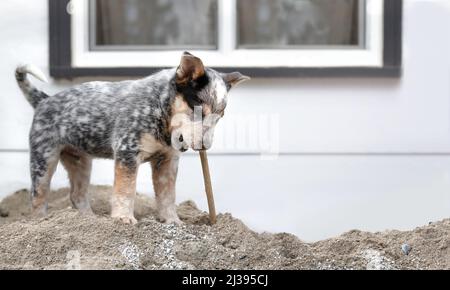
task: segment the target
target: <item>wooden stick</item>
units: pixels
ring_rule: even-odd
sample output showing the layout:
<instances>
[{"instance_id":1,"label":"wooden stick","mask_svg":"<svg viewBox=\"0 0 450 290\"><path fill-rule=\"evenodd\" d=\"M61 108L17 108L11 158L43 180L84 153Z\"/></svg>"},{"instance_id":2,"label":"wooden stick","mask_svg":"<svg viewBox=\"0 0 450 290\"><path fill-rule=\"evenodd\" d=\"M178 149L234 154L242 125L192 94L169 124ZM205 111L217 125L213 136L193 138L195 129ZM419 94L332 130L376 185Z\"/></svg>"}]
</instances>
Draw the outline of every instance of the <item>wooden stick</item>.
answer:
<instances>
[{"instance_id":1,"label":"wooden stick","mask_svg":"<svg viewBox=\"0 0 450 290\"><path fill-rule=\"evenodd\" d=\"M205 189L207 197L209 212L210 220L211 224L215 224L216 222L216 214L214 200L210 174L207 156L207 154L205 150L199 150L204 180Z\"/></svg>"}]
</instances>

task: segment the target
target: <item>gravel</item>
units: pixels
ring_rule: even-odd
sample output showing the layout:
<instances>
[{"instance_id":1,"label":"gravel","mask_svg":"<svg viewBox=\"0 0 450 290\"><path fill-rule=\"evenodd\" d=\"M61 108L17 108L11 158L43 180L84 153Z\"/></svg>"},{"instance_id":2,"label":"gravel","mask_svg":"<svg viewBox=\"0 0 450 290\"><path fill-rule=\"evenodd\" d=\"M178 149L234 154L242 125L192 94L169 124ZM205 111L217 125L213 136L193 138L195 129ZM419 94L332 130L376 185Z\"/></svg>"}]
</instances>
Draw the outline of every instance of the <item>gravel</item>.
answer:
<instances>
[{"instance_id":1,"label":"gravel","mask_svg":"<svg viewBox=\"0 0 450 290\"><path fill-rule=\"evenodd\" d=\"M230 214L220 214L214 227L209 225L207 213L198 210L192 201L183 202L178 207L178 215L185 222L181 225L170 225L162 224L156 220L154 199L143 195L137 195L135 215L139 221L135 226L124 225L108 217L110 209L108 201L111 187L94 186L90 188L92 206L96 215L82 215L70 207L67 188L51 192L48 217L33 220L30 216L28 190L21 190L0 201L0 269L348 269L386 270L391 269L450 269L450 220L437 222L409 231L390 231L371 233L354 230L337 237L314 243L304 243L296 236L286 233L256 233Z\"/></svg>"}]
</instances>

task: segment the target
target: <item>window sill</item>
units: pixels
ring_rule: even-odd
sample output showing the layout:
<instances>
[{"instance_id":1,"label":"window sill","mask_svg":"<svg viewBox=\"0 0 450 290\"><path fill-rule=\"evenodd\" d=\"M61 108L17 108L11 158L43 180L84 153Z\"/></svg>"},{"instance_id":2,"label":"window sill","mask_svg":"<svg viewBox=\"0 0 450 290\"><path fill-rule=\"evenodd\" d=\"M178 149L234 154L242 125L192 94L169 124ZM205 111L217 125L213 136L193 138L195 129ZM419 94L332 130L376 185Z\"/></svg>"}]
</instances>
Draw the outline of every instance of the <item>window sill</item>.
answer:
<instances>
[{"instance_id":1,"label":"window sill","mask_svg":"<svg viewBox=\"0 0 450 290\"><path fill-rule=\"evenodd\" d=\"M316 68L287 68L283 67L265 68L254 68L250 67L236 68L216 68L223 72L231 72L237 70L246 75L256 78L286 78L309 77L320 77L324 78L331 77L364 77L368 78L372 77L381 78L400 78L402 73L402 68L398 66L376 68L372 67L350 67ZM154 67L143 67L97 68L86 68L58 67L52 66L50 70L50 75L55 78L60 79L70 79L80 77L95 77L99 76L108 77L139 77L149 75L159 70L164 69L163 67L158 68Z\"/></svg>"}]
</instances>

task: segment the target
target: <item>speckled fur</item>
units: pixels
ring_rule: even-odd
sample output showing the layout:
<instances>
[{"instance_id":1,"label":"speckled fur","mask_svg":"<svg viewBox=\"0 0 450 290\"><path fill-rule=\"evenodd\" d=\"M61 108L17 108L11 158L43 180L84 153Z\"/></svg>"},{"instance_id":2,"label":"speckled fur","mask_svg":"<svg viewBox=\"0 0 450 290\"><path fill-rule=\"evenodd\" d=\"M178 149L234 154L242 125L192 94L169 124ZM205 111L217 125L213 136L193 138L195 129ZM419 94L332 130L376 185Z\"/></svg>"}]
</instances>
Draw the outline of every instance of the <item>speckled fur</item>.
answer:
<instances>
[{"instance_id":1,"label":"speckled fur","mask_svg":"<svg viewBox=\"0 0 450 290\"><path fill-rule=\"evenodd\" d=\"M179 68L164 70L143 79L117 82L88 82L50 96L32 86L25 76L29 73L39 77L40 74L26 66L19 67L16 71L16 79L27 99L35 109L35 113L29 136L30 154L30 166L32 182L32 204L36 213L45 213L47 205L46 197L54 169L60 158L68 172L71 183L71 199L75 207L86 212L90 212L87 194L92 158L107 158L115 160L115 185L112 200L112 216L126 223L136 223L133 214L133 204L135 192L135 180L139 164L146 162L152 162L153 178L161 220L168 222L179 222L175 212L175 181L180 151L186 151L193 144L173 144L173 140L183 141L182 135L174 135L178 126L173 127L174 111L174 103L178 98L186 108L183 112L191 121L195 106L202 107L204 113L222 116L227 102L226 94L233 85L248 78L238 74L222 74L208 68L204 68L200 60L188 53L184 53Z\"/></svg>"}]
</instances>

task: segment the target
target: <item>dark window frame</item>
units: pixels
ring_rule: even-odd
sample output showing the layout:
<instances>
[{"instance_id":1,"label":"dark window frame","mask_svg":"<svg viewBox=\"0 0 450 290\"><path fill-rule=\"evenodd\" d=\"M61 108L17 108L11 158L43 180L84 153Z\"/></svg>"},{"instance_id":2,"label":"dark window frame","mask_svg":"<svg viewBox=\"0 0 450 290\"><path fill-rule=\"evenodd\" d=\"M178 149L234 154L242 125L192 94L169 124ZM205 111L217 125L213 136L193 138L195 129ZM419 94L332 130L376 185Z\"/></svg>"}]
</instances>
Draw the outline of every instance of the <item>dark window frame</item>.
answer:
<instances>
[{"instance_id":1,"label":"dark window frame","mask_svg":"<svg viewBox=\"0 0 450 290\"><path fill-rule=\"evenodd\" d=\"M228 72L238 70L244 74L254 77L279 78L296 77L388 77L397 78L401 76L402 68L402 36L403 0L385 0L384 11L384 32L383 63L383 67L318 67L304 68L270 67L265 68L257 67L242 67L236 68L230 67L218 68L219 71ZM71 0L49 0L49 49L50 75L55 78L60 79L71 79L77 77L92 77L96 76L109 77L133 77L149 75L166 67L119 67L115 68L105 67L86 68L80 67L73 67L71 64L71 18L67 11L67 6Z\"/></svg>"}]
</instances>

